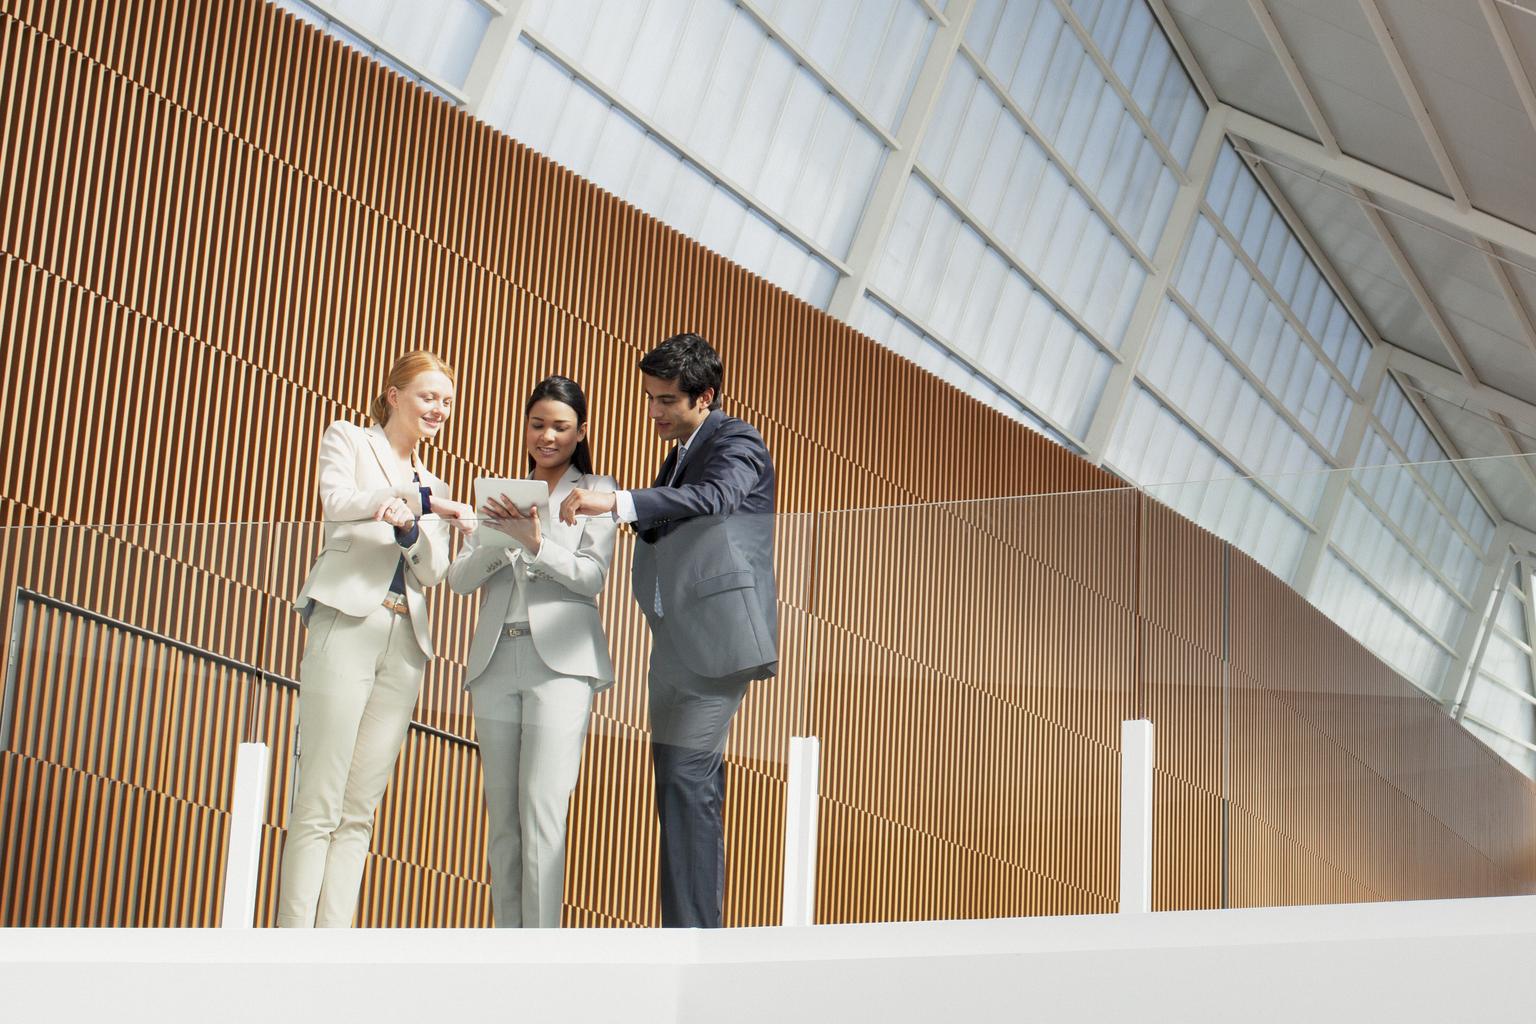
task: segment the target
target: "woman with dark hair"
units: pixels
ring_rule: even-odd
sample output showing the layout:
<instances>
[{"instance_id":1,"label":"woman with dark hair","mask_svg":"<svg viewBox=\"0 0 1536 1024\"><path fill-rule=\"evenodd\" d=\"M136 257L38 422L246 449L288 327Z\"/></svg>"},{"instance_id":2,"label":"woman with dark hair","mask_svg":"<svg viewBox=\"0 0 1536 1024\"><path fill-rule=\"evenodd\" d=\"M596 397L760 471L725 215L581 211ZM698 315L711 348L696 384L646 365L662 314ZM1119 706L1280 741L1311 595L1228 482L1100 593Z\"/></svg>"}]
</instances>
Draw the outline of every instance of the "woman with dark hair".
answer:
<instances>
[{"instance_id":1,"label":"woman with dark hair","mask_svg":"<svg viewBox=\"0 0 1536 1024\"><path fill-rule=\"evenodd\" d=\"M527 402L524 442L531 477L549 484L549 502L525 512L495 498L481 511L482 525L461 549L448 572L449 585L460 594L482 591L479 619L468 658L465 686L470 689L483 767L494 919L497 927L559 927L562 907L567 809L578 776L593 693L613 684L613 672L596 602L606 580L615 545L616 522L609 516L581 517L569 525L558 518L559 505L574 488L614 491L612 478L593 475L587 432L587 401L580 387L569 378L550 376L537 384Z\"/></svg>"}]
</instances>

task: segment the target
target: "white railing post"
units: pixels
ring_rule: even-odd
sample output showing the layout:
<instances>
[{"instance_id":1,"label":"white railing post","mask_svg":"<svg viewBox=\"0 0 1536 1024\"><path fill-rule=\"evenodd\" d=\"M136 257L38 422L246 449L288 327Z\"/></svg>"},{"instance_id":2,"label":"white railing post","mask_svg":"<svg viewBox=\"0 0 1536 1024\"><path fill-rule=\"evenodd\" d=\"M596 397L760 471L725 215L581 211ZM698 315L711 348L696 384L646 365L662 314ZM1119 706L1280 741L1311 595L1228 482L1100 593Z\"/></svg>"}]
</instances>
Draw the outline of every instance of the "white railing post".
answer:
<instances>
[{"instance_id":1,"label":"white railing post","mask_svg":"<svg viewBox=\"0 0 1536 1024\"><path fill-rule=\"evenodd\" d=\"M782 898L782 926L807 926L814 923L816 874L817 822L819 791L819 740L815 737L791 737L788 766L788 781L785 810L784 868Z\"/></svg>"},{"instance_id":2,"label":"white railing post","mask_svg":"<svg viewBox=\"0 0 1536 1024\"><path fill-rule=\"evenodd\" d=\"M1151 720L1128 720L1122 722L1121 796L1120 813L1120 889L1119 912L1124 913L1145 913L1151 911L1152 872L1154 729Z\"/></svg>"},{"instance_id":3,"label":"white railing post","mask_svg":"<svg viewBox=\"0 0 1536 1024\"><path fill-rule=\"evenodd\" d=\"M269 747L264 743L241 743L238 748L226 857L222 923L223 928L252 928L254 924L263 821L271 758Z\"/></svg>"}]
</instances>

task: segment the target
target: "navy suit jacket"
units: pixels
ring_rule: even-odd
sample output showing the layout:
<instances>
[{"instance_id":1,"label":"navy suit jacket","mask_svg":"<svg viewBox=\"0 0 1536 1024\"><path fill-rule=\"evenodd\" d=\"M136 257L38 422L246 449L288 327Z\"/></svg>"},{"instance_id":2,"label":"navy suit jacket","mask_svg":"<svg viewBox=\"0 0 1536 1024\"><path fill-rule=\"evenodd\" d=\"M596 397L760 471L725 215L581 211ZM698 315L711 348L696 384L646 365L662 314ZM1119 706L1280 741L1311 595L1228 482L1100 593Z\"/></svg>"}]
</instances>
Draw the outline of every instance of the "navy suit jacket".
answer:
<instances>
[{"instance_id":1,"label":"navy suit jacket","mask_svg":"<svg viewBox=\"0 0 1536 1024\"><path fill-rule=\"evenodd\" d=\"M703 677L760 679L777 674L777 614L774 572L774 466L765 444L753 426L717 410L710 413L694 438L677 479L666 487L676 465L678 448L668 455L652 488L631 491L637 517L634 526L639 535L632 578L635 598L655 631L655 597L659 579L666 630L686 668Z\"/></svg>"}]
</instances>

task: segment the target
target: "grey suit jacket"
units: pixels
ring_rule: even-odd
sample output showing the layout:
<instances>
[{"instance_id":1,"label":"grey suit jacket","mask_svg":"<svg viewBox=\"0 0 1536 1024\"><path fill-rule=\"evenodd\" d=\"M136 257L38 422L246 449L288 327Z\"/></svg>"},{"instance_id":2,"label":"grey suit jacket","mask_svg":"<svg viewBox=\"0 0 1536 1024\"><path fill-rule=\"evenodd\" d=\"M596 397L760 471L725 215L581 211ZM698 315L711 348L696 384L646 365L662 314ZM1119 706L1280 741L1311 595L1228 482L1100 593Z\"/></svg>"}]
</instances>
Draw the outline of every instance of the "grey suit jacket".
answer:
<instances>
[{"instance_id":1,"label":"grey suit jacket","mask_svg":"<svg viewBox=\"0 0 1536 1024\"><path fill-rule=\"evenodd\" d=\"M402 555L406 558L406 598L415 637L426 657L433 657L424 589L440 582L448 568L451 539L448 524L435 514L419 518L419 538L409 550L396 544L394 528L371 517L385 500L398 496L418 515L422 512L418 484L391 476L393 461L382 426L364 427L337 420L324 431L320 447L318 481L324 519L322 550L294 603L302 613L312 601L324 604L350 616L362 617L379 608L387 593ZM412 467L435 496L450 498L448 487L415 460Z\"/></svg>"},{"instance_id":2,"label":"grey suit jacket","mask_svg":"<svg viewBox=\"0 0 1536 1024\"><path fill-rule=\"evenodd\" d=\"M711 413L694 438L677 478L668 486L677 458L676 449L667 457L654 487L632 491L638 536L633 573L634 596L654 629L664 627L688 670L708 678L768 678L777 673L777 619L774 555L775 474L771 457L759 433L751 425L717 410ZM659 580L665 625L658 623L654 609Z\"/></svg>"},{"instance_id":3,"label":"grey suit jacket","mask_svg":"<svg viewBox=\"0 0 1536 1024\"><path fill-rule=\"evenodd\" d=\"M494 654L516 587L524 588L534 648L543 662L557 674L591 680L597 691L612 685L614 674L596 600L605 583L614 551L617 525L610 516L584 517L571 527L559 521L558 507L573 487L601 491L615 490L614 480L605 476L583 476L572 467L551 493L548 505L541 513L542 547L532 556L514 542L510 547L490 544L489 527L483 527L468 538L446 573L450 587L463 595L482 590L478 622L472 639L465 679L466 686L484 672Z\"/></svg>"}]
</instances>

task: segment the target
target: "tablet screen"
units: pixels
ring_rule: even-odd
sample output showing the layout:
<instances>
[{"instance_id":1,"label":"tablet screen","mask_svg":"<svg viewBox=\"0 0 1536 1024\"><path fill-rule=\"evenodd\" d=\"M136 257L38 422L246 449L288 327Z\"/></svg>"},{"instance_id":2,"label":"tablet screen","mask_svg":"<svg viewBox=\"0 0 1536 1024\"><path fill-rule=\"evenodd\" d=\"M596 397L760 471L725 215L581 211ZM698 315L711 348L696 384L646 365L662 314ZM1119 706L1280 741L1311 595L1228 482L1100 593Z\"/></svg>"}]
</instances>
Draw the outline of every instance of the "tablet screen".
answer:
<instances>
[{"instance_id":1,"label":"tablet screen","mask_svg":"<svg viewBox=\"0 0 1536 1024\"><path fill-rule=\"evenodd\" d=\"M496 497L508 501L524 513L534 506L546 507L549 497L549 487L544 481L506 478L477 478L474 483L476 515L481 514L489 498Z\"/></svg>"}]
</instances>

